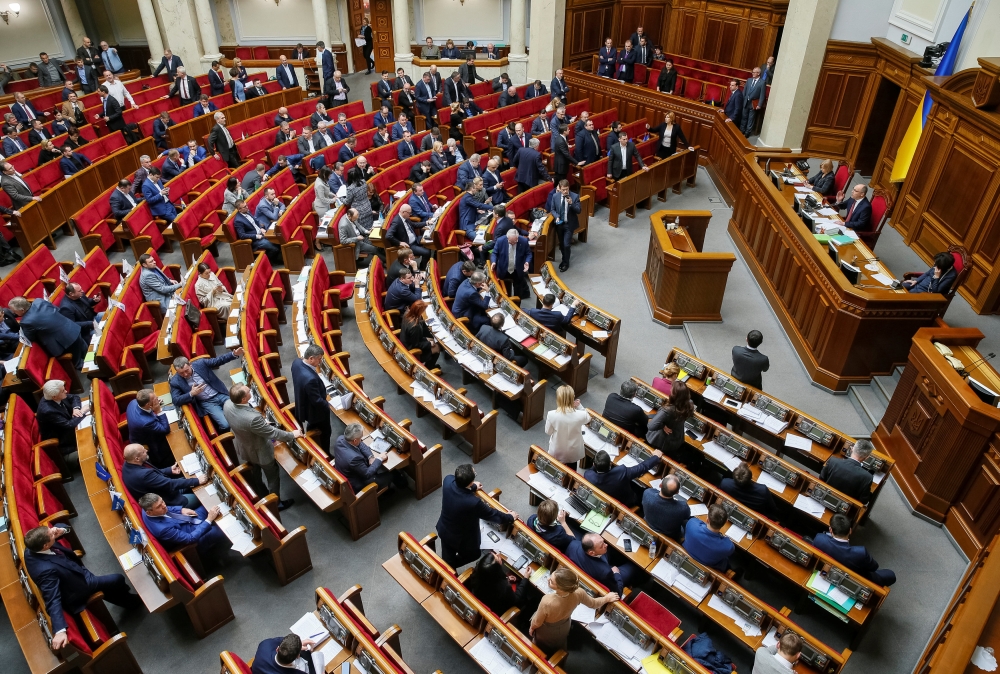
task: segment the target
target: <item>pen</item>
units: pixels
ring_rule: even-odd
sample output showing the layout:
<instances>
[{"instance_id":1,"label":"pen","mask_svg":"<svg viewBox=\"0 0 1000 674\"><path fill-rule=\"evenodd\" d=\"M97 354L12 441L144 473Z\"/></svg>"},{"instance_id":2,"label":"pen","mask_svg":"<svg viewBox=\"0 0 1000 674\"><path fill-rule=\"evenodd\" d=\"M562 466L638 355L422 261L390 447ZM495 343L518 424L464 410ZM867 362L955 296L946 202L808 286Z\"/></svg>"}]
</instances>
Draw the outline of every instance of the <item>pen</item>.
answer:
<instances>
[{"instance_id":1,"label":"pen","mask_svg":"<svg viewBox=\"0 0 1000 674\"><path fill-rule=\"evenodd\" d=\"M308 640L316 639L314 638L321 636L326 632L321 632L316 634L307 637Z\"/></svg>"}]
</instances>

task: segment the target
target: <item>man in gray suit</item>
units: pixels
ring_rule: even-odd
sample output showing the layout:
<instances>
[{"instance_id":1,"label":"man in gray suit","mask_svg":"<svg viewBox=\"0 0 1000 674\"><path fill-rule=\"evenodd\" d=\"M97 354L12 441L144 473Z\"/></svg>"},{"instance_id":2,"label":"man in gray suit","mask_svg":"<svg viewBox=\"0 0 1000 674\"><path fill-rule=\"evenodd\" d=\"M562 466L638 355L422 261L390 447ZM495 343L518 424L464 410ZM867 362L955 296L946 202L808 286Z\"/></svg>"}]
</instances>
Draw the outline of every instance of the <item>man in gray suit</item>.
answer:
<instances>
[{"instance_id":1,"label":"man in gray suit","mask_svg":"<svg viewBox=\"0 0 1000 674\"><path fill-rule=\"evenodd\" d=\"M798 660L802 647L802 640L797 634L790 632L785 632L775 646L767 647L762 646L756 651L752 674L788 674Z\"/></svg>"},{"instance_id":2,"label":"man in gray suit","mask_svg":"<svg viewBox=\"0 0 1000 674\"><path fill-rule=\"evenodd\" d=\"M41 201L41 197L34 196L31 190L20 173L18 173L12 164L4 162L0 167L0 189L7 193L15 209L19 209L27 205L32 201Z\"/></svg>"},{"instance_id":3,"label":"man in gray suit","mask_svg":"<svg viewBox=\"0 0 1000 674\"><path fill-rule=\"evenodd\" d=\"M141 267L139 285L147 302L159 302L161 312L166 312L171 298L175 292L181 287L182 283L171 283L167 276L156 266L156 259L147 252L139 256L139 263Z\"/></svg>"},{"instance_id":4,"label":"man in gray suit","mask_svg":"<svg viewBox=\"0 0 1000 674\"><path fill-rule=\"evenodd\" d=\"M766 86L766 82L761 76L761 68L755 67L751 76L746 82L744 88L744 100L743 121L741 130L746 137L750 136L755 130L757 112L764 106Z\"/></svg>"},{"instance_id":5,"label":"man in gray suit","mask_svg":"<svg viewBox=\"0 0 1000 674\"><path fill-rule=\"evenodd\" d=\"M249 477L251 484L260 494L264 494L264 485L262 481L262 473L267 482L267 489L277 497L279 502L279 511L284 510L293 505L294 499L280 500L280 474L278 465L275 459L273 441L289 443L302 436L302 432L298 430L291 432L285 431L269 424L261 414L249 404L251 395L250 388L243 384L236 384L230 388L230 400L225 402L223 412L235 437L235 445L239 461L248 463L250 467Z\"/></svg>"},{"instance_id":6,"label":"man in gray suit","mask_svg":"<svg viewBox=\"0 0 1000 674\"><path fill-rule=\"evenodd\" d=\"M753 330L748 333L746 340L746 346L737 346L732 349L733 366L731 372L733 377L751 386L762 389L762 373L769 369L769 360L767 356L759 352L758 348L763 340L762 333L757 330Z\"/></svg>"}]
</instances>

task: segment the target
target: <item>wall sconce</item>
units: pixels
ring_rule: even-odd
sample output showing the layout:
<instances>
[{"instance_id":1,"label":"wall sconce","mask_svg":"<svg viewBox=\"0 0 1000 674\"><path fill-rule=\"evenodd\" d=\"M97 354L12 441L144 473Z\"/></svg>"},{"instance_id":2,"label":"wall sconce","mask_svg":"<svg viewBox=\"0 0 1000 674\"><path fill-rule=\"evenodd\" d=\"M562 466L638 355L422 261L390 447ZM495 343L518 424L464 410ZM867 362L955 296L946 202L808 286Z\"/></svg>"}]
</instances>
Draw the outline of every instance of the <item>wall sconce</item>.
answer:
<instances>
[{"instance_id":1,"label":"wall sconce","mask_svg":"<svg viewBox=\"0 0 1000 674\"><path fill-rule=\"evenodd\" d=\"M0 18L2 18L5 23L9 24L9 17L12 11L15 16L18 16L20 11L20 5L17 3L11 3L8 10L0 11Z\"/></svg>"}]
</instances>

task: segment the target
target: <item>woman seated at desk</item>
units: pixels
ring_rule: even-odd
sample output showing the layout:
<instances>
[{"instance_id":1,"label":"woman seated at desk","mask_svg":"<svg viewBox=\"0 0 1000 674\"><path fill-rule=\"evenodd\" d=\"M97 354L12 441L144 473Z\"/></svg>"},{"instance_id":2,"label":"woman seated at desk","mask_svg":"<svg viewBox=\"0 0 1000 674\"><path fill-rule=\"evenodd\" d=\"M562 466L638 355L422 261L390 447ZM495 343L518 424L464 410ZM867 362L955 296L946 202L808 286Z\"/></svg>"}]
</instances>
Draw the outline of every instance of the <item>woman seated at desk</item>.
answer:
<instances>
[{"instance_id":1,"label":"woman seated at desk","mask_svg":"<svg viewBox=\"0 0 1000 674\"><path fill-rule=\"evenodd\" d=\"M659 376L653 378L652 387L656 390L669 396L671 392L673 383L678 377L680 370L676 363L671 362L665 365L663 369L659 372Z\"/></svg>"},{"instance_id":2,"label":"woman seated at desk","mask_svg":"<svg viewBox=\"0 0 1000 674\"><path fill-rule=\"evenodd\" d=\"M910 293L946 293L954 283L957 277L957 272L954 267L954 256L949 252L940 252L934 258L934 265L929 270L918 277L913 279L904 280L903 284Z\"/></svg>"},{"instance_id":3,"label":"woman seated at desk","mask_svg":"<svg viewBox=\"0 0 1000 674\"><path fill-rule=\"evenodd\" d=\"M499 616L514 606L522 607L525 601L527 588L531 586L528 580L506 572L500 553L491 551L481 557L471 574L464 584L467 589L480 601Z\"/></svg>"},{"instance_id":4,"label":"woman seated at desk","mask_svg":"<svg viewBox=\"0 0 1000 674\"><path fill-rule=\"evenodd\" d=\"M217 309L219 316L223 318L228 316L232 303L232 296L206 263L200 263L197 268L198 276L195 286L196 295L202 307L207 308L211 307Z\"/></svg>"},{"instance_id":5,"label":"woman seated at desk","mask_svg":"<svg viewBox=\"0 0 1000 674\"><path fill-rule=\"evenodd\" d=\"M418 358L423 365L430 369L436 367L440 351L440 347L434 340L430 329L424 319L424 315L427 305L423 300L418 300L411 305L402 318L400 336L402 342L407 349L420 349L421 353Z\"/></svg>"},{"instance_id":6,"label":"woman seated at desk","mask_svg":"<svg viewBox=\"0 0 1000 674\"><path fill-rule=\"evenodd\" d=\"M835 177L832 160L826 159L821 162L820 167L820 171L808 178L807 183L816 192L825 197L831 197L836 195Z\"/></svg>"}]
</instances>

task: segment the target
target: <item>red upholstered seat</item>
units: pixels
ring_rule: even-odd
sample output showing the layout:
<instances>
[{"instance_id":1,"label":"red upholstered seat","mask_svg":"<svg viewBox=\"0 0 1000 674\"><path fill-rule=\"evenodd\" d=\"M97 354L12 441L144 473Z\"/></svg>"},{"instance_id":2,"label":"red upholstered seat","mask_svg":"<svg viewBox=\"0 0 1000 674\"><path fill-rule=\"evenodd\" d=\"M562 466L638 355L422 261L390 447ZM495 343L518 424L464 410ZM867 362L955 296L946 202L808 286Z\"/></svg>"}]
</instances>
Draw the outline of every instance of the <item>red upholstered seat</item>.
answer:
<instances>
[{"instance_id":1,"label":"red upholstered seat","mask_svg":"<svg viewBox=\"0 0 1000 674\"><path fill-rule=\"evenodd\" d=\"M238 670L232 674L251 674L251 667L237 655L230 651L224 651L224 654L228 655L230 660Z\"/></svg>"},{"instance_id":2,"label":"red upholstered seat","mask_svg":"<svg viewBox=\"0 0 1000 674\"><path fill-rule=\"evenodd\" d=\"M837 192L845 190L851 179L852 173L848 164L841 162L838 167L835 174L835 188Z\"/></svg>"},{"instance_id":3,"label":"red upholstered seat","mask_svg":"<svg viewBox=\"0 0 1000 674\"><path fill-rule=\"evenodd\" d=\"M683 91L683 97L694 100L701 100L703 84L700 80L692 79L685 80Z\"/></svg>"},{"instance_id":4,"label":"red upholstered seat","mask_svg":"<svg viewBox=\"0 0 1000 674\"><path fill-rule=\"evenodd\" d=\"M679 626L681 621L666 608L644 592L640 592L630 603L630 608L660 634L665 637L669 637L674 630Z\"/></svg>"}]
</instances>

